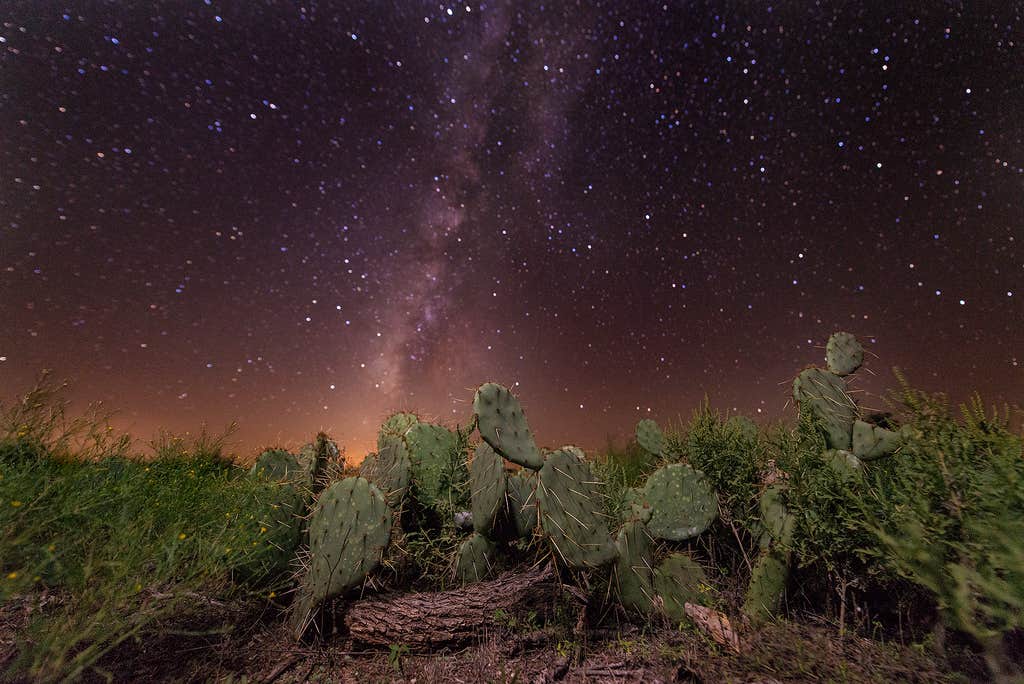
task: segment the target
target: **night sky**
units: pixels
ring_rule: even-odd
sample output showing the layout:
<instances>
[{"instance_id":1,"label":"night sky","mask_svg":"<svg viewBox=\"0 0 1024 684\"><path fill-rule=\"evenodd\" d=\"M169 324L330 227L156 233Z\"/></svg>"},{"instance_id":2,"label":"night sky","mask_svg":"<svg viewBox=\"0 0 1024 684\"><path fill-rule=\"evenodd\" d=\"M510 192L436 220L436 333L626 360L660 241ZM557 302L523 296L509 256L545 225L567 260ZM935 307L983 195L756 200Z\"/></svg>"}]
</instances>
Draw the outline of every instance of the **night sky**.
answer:
<instances>
[{"instance_id":1,"label":"night sky","mask_svg":"<svg viewBox=\"0 0 1024 684\"><path fill-rule=\"evenodd\" d=\"M1024 3L754 2L707 3L438 2L82 2L71 4L5 1L0 15L0 399L23 392L43 367L74 380L75 401L104 400L137 437L239 421L238 455L275 443L297 447L322 427L360 458L390 409L411 409L448 424L469 421L474 387L493 379L520 394L540 443L601 447L607 435L626 436L639 417L686 418L706 393L715 406L766 420L789 415L790 379L806 364L823 363L826 337L839 328L863 337L874 376L859 372L864 404L878 408L898 365L915 385L963 398L974 389L991 401L1021 401L1024 389Z\"/></svg>"}]
</instances>

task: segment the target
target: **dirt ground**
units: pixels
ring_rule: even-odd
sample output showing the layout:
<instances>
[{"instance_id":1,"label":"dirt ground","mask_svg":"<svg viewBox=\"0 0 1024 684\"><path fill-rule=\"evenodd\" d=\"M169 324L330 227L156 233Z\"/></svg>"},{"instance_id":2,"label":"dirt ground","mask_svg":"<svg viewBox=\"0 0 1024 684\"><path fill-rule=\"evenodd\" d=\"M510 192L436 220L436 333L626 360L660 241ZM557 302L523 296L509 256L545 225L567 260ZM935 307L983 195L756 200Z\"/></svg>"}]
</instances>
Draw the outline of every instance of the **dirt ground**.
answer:
<instances>
[{"instance_id":1,"label":"dirt ground","mask_svg":"<svg viewBox=\"0 0 1024 684\"><path fill-rule=\"evenodd\" d=\"M367 648L338 635L319 642L296 645L281 616L248 604L214 606L195 613L186 623L162 625L156 634L124 644L101 661L102 672L89 672L85 681L148 682L328 682L369 684L375 682L537 682L746 682L922 682L983 681L983 673L969 661L966 674L952 675L923 647L890 645L853 636L840 639L834 626L815 621L785 622L741 634L741 653L733 653L698 630L678 630L663 626L623 624L614 629L528 630L492 627L467 644L426 653L410 652L402 646ZM17 641L32 609L27 601L12 600L0 608L0 672L5 671L17 653Z\"/></svg>"}]
</instances>

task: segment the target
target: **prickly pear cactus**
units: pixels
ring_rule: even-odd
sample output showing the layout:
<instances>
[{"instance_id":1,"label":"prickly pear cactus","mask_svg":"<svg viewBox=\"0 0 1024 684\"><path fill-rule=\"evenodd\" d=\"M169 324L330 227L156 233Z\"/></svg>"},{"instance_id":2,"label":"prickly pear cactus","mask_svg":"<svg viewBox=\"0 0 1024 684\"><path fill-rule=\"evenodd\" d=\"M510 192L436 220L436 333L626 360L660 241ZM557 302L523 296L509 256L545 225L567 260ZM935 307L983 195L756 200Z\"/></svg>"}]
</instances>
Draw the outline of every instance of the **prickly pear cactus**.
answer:
<instances>
[{"instance_id":1,"label":"prickly pear cactus","mask_svg":"<svg viewBox=\"0 0 1024 684\"><path fill-rule=\"evenodd\" d=\"M276 482L289 482L309 486L309 467L294 455L283 449L269 449L260 453L250 471L251 474Z\"/></svg>"},{"instance_id":2,"label":"prickly pear cactus","mask_svg":"<svg viewBox=\"0 0 1024 684\"><path fill-rule=\"evenodd\" d=\"M544 460L535 442L524 413L518 399L502 386L494 383L486 383L479 388L474 397L473 408L478 420L478 428L482 438L501 456L521 466L537 471L543 466Z\"/></svg>"},{"instance_id":3,"label":"prickly pear cactus","mask_svg":"<svg viewBox=\"0 0 1024 684\"><path fill-rule=\"evenodd\" d=\"M298 460L308 471L308 477L313 495L317 494L327 485L330 478L328 471L329 467L337 467L339 471L344 469L344 462L341 458L340 451L336 443L329 438L324 432L320 432L313 443L304 445L300 451Z\"/></svg>"},{"instance_id":4,"label":"prickly pear cactus","mask_svg":"<svg viewBox=\"0 0 1024 684\"><path fill-rule=\"evenodd\" d=\"M863 348L854 335L846 332L837 332L830 336L826 346L826 359L828 370L839 376L845 376L853 373L860 368L863 362L864 354Z\"/></svg>"},{"instance_id":5,"label":"prickly pear cactus","mask_svg":"<svg viewBox=\"0 0 1024 684\"><path fill-rule=\"evenodd\" d=\"M481 533L473 533L459 548L456 559L455 570L456 578L463 584L484 580L489 574L493 565L495 550L495 545Z\"/></svg>"},{"instance_id":6,"label":"prickly pear cactus","mask_svg":"<svg viewBox=\"0 0 1024 684\"><path fill-rule=\"evenodd\" d=\"M267 482L265 491L261 491L256 498L261 502L262 514L256 521L260 527L255 546L238 550L238 556L228 553L228 559L232 561L232 571L234 580L257 583L287 571L302 540L303 517L306 513L307 495L291 484Z\"/></svg>"},{"instance_id":7,"label":"prickly pear cactus","mask_svg":"<svg viewBox=\"0 0 1024 684\"><path fill-rule=\"evenodd\" d=\"M667 557L658 567L655 573L654 584L655 591L662 601L665 614L674 622L678 623L688 619L685 610L685 603L706 605L711 597L711 588L703 568L688 555L684 553L674 553Z\"/></svg>"},{"instance_id":8,"label":"prickly pear cactus","mask_svg":"<svg viewBox=\"0 0 1024 684\"><path fill-rule=\"evenodd\" d=\"M848 481L858 476L862 471L862 465L860 460L853 453L843 450L827 450L823 455L823 459L828 466L842 479Z\"/></svg>"},{"instance_id":9,"label":"prickly pear cactus","mask_svg":"<svg viewBox=\"0 0 1024 684\"><path fill-rule=\"evenodd\" d=\"M638 422L636 426L636 438L640 446L648 452L656 456L662 456L664 449L664 437L657 423L651 419L645 419Z\"/></svg>"},{"instance_id":10,"label":"prickly pear cactus","mask_svg":"<svg viewBox=\"0 0 1024 684\"><path fill-rule=\"evenodd\" d=\"M359 466L359 476L372 482L373 478L372 474L373 470L376 466L377 454L374 452L370 452L364 457Z\"/></svg>"},{"instance_id":11,"label":"prickly pear cactus","mask_svg":"<svg viewBox=\"0 0 1024 684\"><path fill-rule=\"evenodd\" d=\"M578 460L583 461L587 460L584 450L578 447L571 445L566 445L559 448L562 450L570 452L577 457Z\"/></svg>"},{"instance_id":12,"label":"prickly pear cactus","mask_svg":"<svg viewBox=\"0 0 1024 684\"><path fill-rule=\"evenodd\" d=\"M498 514L502 509L506 496L506 476L504 470L504 461L486 442L482 442L476 448L473 460L469 464L472 518L474 530L482 534L491 534Z\"/></svg>"},{"instance_id":13,"label":"prickly pear cactus","mask_svg":"<svg viewBox=\"0 0 1024 684\"><path fill-rule=\"evenodd\" d=\"M442 426L425 423L416 423L405 433L405 439L408 446L411 463L411 478L418 501L427 506L437 508L447 504L455 504L464 497L461 492L452 491L456 480L462 479L456 471L465 471L466 467L463 455L458 453L458 442L455 434Z\"/></svg>"},{"instance_id":14,"label":"prickly pear cactus","mask_svg":"<svg viewBox=\"0 0 1024 684\"><path fill-rule=\"evenodd\" d=\"M534 471L525 470L508 477L507 482L507 504L512 522L517 535L522 538L528 538L532 535L537 525L537 509L535 495L536 476L530 474Z\"/></svg>"},{"instance_id":15,"label":"prickly pear cactus","mask_svg":"<svg viewBox=\"0 0 1024 684\"><path fill-rule=\"evenodd\" d=\"M351 477L334 483L321 493L309 522L309 565L300 587L300 593L293 624L300 639L305 632L314 612L322 603L360 585L370 573L379 566L382 554L390 539L393 514L386 504L384 496L376 486L361 477Z\"/></svg>"},{"instance_id":16,"label":"prickly pear cactus","mask_svg":"<svg viewBox=\"0 0 1024 684\"><path fill-rule=\"evenodd\" d=\"M580 461L571 451L557 450L547 455L539 474L536 495L541 527L553 548L556 559L573 568L595 568L610 562L615 556L615 547L607 526L603 510L601 485L587 463Z\"/></svg>"},{"instance_id":17,"label":"prickly pear cactus","mask_svg":"<svg viewBox=\"0 0 1024 684\"><path fill-rule=\"evenodd\" d=\"M643 523L635 520L624 524L616 536L616 545L617 557L615 565L615 579L620 602L624 607L643 612L649 612L653 604L653 598L655 591L653 587L654 573L650 534Z\"/></svg>"},{"instance_id":18,"label":"prickly pear cactus","mask_svg":"<svg viewBox=\"0 0 1024 684\"><path fill-rule=\"evenodd\" d=\"M399 412L388 417L382 424L378 434L378 449L381 448L387 437L403 437L412 426L419 422L419 418L415 414Z\"/></svg>"},{"instance_id":19,"label":"prickly pear cactus","mask_svg":"<svg viewBox=\"0 0 1024 684\"><path fill-rule=\"evenodd\" d=\"M762 535L762 547L767 546L772 540L776 540L786 545L790 544L795 523L795 517L789 513L785 505L785 493L787 489L786 485L777 482L766 487L761 494L759 501L760 512L766 534Z\"/></svg>"},{"instance_id":20,"label":"prickly pear cactus","mask_svg":"<svg viewBox=\"0 0 1024 684\"><path fill-rule=\"evenodd\" d=\"M761 552L755 561L742 610L753 621L764 621L778 614L781 608L790 571L790 554L788 550L795 525L795 518L788 510L785 504L787 486L782 483L774 483L767 486L761 494L759 506L765 529L760 539Z\"/></svg>"},{"instance_id":21,"label":"prickly pear cactus","mask_svg":"<svg viewBox=\"0 0 1024 684\"><path fill-rule=\"evenodd\" d=\"M793 395L800 408L809 411L822 421L825 431L826 442L830 448L849 450L852 444L851 437L853 424L857 416L857 406L851 397L847 394L844 380L833 373L819 368L807 368L795 378L793 386Z\"/></svg>"},{"instance_id":22,"label":"prickly pear cactus","mask_svg":"<svg viewBox=\"0 0 1024 684\"><path fill-rule=\"evenodd\" d=\"M898 432L893 431L858 420L853 423L852 436L852 447L853 453L857 458L867 461L874 460L894 453L899 447L902 441L902 435Z\"/></svg>"},{"instance_id":23,"label":"prickly pear cactus","mask_svg":"<svg viewBox=\"0 0 1024 684\"><path fill-rule=\"evenodd\" d=\"M747 416L737 415L729 418L726 422L726 426L745 438L749 440L755 440L758 436L759 432L757 424Z\"/></svg>"},{"instance_id":24,"label":"prickly pear cactus","mask_svg":"<svg viewBox=\"0 0 1024 684\"><path fill-rule=\"evenodd\" d=\"M629 521L633 520L645 523L650 522L653 512L651 506L644 498L644 490L639 488L627 488L623 494L624 514L625 520Z\"/></svg>"},{"instance_id":25,"label":"prickly pear cactus","mask_svg":"<svg viewBox=\"0 0 1024 684\"><path fill-rule=\"evenodd\" d=\"M409 487L411 465L406 444L401 438L390 436L384 439L379 452L364 459L359 475L374 484L384 494L386 502L393 510L400 507Z\"/></svg>"},{"instance_id":26,"label":"prickly pear cactus","mask_svg":"<svg viewBox=\"0 0 1024 684\"><path fill-rule=\"evenodd\" d=\"M717 496L702 472L684 464L669 464L651 474L644 488L643 499L651 507L651 517L647 525L654 537L670 541L683 541L701 534L717 516L718 510Z\"/></svg>"},{"instance_id":27,"label":"prickly pear cactus","mask_svg":"<svg viewBox=\"0 0 1024 684\"><path fill-rule=\"evenodd\" d=\"M760 622L770 619L780 613L790 570L788 555L779 549L769 549L760 554L754 564L750 582L741 611L753 621Z\"/></svg>"}]
</instances>

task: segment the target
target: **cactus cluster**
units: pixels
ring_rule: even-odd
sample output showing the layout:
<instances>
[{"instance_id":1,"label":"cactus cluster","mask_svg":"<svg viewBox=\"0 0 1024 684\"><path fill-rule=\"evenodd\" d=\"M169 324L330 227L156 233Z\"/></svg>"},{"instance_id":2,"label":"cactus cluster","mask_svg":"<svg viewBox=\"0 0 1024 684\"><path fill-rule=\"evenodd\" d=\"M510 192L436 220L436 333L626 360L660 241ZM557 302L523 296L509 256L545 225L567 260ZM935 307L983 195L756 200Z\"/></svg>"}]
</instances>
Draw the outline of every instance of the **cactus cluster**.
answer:
<instances>
[{"instance_id":1,"label":"cactus cluster","mask_svg":"<svg viewBox=\"0 0 1024 684\"><path fill-rule=\"evenodd\" d=\"M870 460L891 454L898 448L901 435L881 427L871 425L860 419L858 406L847 390L846 378L856 372L862 366L864 354L863 348L852 333L838 332L829 337L826 347L826 369L811 367L800 372L793 382L793 396L800 409L810 412L823 427L828 448L850 452L858 460Z\"/></svg>"},{"instance_id":2,"label":"cactus cluster","mask_svg":"<svg viewBox=\"0 0 1024 684\"><path fill-rule=\"evenodd\" d=\"M281 485L282 499L293 496L275 530L282 531L281 554L287 558L298 544L296 518L308 510L307 545L293 620L298 634L302 635L323 603L365 585L390 552L393 538L405 538L410 523L427 534L441 526L462 537L450 558L451 577L460 584L486 579L512 554L547 548L551 559L569 574L607 571L621 607L645 614L661 614L676 622L687 619L687 604L706 604L713 590L703 569L690 552L694 540L711 526L718 514L718 497L705 474L668 453L667 440L656 422L647 418L636 425L636 442L661 465L642 483L624 491L622 501L610 505L603 483L583 450L571 445L550 451L539 448L518 398L502 385L487 382L474 393L474 421L469 431L428 423L411 413L396 413L383 420L377 439L377 452L366 457L355 476L331 483L330 466L341 459L337 447L322 433L296 456L282 450L268 450L259 455L251 472ZM864 351L852 335L837 332L827 343L827 368L807 368L795 378L792 391L801 411L810 413L824 432L826 447L821 464L844 477L856 477L864 462L890 454L898 448L901 434L861 419L858 407L847 391L847 378L862 366ZM763 619L779 613L790 571L794 518L785 505L789 490L786 474L774 468L765 477L759 500L760 522L752 528L761 550L754 562L743 610L751 619ZM733 433L757 440L757 425L739 415L728 420ZM479 431L480 442L469 442L473 426Z\"/></svg>"},{"instance_id":3,"label":"cactus cluster","mask_svg":"<svg viewBox=\"0 0 1024 684\"><path fill-rule=\"evenodd\" d=\"M822 427L827 448L821 455L821 467L829 469L841 480L851 480L858 477L865 462L893 454L900 446L902 434L861 420L859 407L847 391L847 379L863 365L864 351L856 337L846 332L837 332L830 337L826 346L826 369L814 367L804 369L793 381L793 395L801 411L808 411ZM789 490L784 474L774 473L762 491L760 499L760 510L763 527L760 536L760 553L753 565L751 578L743 608L745 614L753 620L769 619L780 611L790 571L790 551L795 520L787 509L785 500Z\"/></svg>"},{"instance_id":4,"label":"cactus cluster","mask_svg":"<svg viewBox=\"0 0 1024 684\"><path fill-rule=\"evenodd\" d=\"M555 561L569 570L591 570L610 566L619 602L626 608L644 613L661 613L676 621L685 619L685 602L704 602L710 590L704 572L690 556L673 546L704 533L717 516L718 497L702 473L683 463L668 463L650 475L643 487L627 490L625 519L613 537L602 484L582 450L569 445L547 453L538 448L519 401L505 388L490 382L477 391L474 404L483 444L477 451L471 469L475 534L460 549L456 566L459 579L479 579L480 555L494 548L478 538L495 532L493 492L502 486L496 457L505 457L509 468L523 468L504 479L508 516L516 534L527 535L535 531L550 550ZM655 420L641 420L636 429L637 441L651 455L664 458L666 441ZM475 519L481 513L487 516L482 525Z\"/></svg>"}]
</instances>

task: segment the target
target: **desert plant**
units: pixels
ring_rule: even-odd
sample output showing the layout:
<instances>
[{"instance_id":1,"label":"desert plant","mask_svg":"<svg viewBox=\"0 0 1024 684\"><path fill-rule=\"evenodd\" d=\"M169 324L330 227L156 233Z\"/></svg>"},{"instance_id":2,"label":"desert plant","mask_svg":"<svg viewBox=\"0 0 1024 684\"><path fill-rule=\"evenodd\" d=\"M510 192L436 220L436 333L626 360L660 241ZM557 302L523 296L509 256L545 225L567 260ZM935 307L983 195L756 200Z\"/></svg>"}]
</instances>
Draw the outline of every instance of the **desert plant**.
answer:
<instances>
[{"instance_id":1,"label":"desert plant","mask_svg":"<svg viewBox=\"0 0 1024 684\"><path fill-rule=\"evenodd\" d=\"M900 388L892 397L901 408L904 421L912 426L897 457L882 461L872 473L870 495L865 504L866 529L877 543L873 555L896 572L933 593L945 626L970 634L983 645L994 677L1007 672L1007 661L1002 647L1004 634L1024 626L1024 439L1009 430L1009 410L988 414L977 396L961 407L962 421L955 420L944 395L927 393L911 388L901 373L897 372Z\"/></svg>"}]
</instances>

